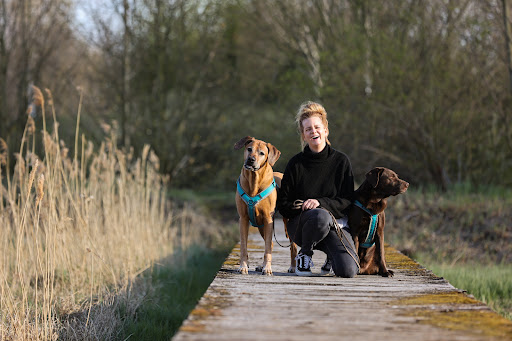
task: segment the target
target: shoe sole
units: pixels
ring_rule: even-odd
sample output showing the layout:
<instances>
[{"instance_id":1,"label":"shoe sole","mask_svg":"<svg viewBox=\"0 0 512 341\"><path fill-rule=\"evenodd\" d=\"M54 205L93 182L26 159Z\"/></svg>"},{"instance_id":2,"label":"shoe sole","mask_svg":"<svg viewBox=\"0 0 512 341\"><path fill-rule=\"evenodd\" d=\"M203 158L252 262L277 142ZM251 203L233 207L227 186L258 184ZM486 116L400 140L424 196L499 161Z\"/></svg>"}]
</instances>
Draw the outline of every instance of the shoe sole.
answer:
<instances>
[{"instance_id":1,"label":"shoe sole","mask_svg":"<svg viewBox=\"0 0 512 341\"><path fill-rule=\"evenodd\" d=\"M313 276L313 273L310 271L301 271L297 269L296 268L295 273L296 275L306 277Z\"/></svg>"}]
</instances>

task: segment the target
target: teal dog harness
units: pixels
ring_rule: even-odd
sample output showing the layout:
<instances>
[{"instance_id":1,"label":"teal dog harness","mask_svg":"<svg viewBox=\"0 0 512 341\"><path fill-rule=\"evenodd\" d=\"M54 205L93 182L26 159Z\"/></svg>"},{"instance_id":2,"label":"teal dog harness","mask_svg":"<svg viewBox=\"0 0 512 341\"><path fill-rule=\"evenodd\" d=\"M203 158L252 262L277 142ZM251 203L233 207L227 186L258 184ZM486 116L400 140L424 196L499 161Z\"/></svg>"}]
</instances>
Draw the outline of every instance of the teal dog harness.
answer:
<instances>
[{"instance_id":1,"label":"teal dog harness","mask_svg":"<svg viewBox=\"0 0 512 341\"><path fill-rule=\"evenodd\" d=\"M265 198L272 193L272 191L277 187L275 180L273 180L269 187L255 196L251 197L245 193L240 184L240 178L237 181L237 190L243 201L247 204L249 213L249 219L252 225L259 228L264 226L262 225L257 225L255 217L255 207L261 200Z\"/></svg>"},{"instance_id":2,"label":"teal dog harness","mask_svg":"<svg viewBox=\"0 0 512 341\"><path fill-rule=\"evenodd\" d=\"M371 247L375 244L374 239L378 222L378 214L372 214L372 212L365 207L357 200L353 203L358 207L360 208L364 211L369 214L371 219L370 222L369 230L366 238L364 242L360 244L360 247L367 248Z\"/></svg>"}]
</instances>

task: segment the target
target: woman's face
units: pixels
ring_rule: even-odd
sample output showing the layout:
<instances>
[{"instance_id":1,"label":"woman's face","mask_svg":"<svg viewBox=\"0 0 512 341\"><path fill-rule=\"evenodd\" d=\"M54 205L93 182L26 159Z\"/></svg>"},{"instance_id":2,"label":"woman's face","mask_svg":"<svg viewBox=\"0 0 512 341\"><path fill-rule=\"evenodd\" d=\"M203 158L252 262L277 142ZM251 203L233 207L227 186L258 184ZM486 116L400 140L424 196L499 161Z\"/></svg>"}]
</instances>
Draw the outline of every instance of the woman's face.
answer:
<instances>
[{"instance_id":1,"label":"woman's face","mask_svg":"<svg viewBox=\"0 0 512 341\"><path fill-rule=\"evenodd\" d=\"M307 142L310 149L315 152L321 152L326 145L326 140L328 136L328 130L323 123L321 118L318 116L313 116L302 121L303 129L302 136L303 134L303 139Z\"/></svg>"}]
</instances>

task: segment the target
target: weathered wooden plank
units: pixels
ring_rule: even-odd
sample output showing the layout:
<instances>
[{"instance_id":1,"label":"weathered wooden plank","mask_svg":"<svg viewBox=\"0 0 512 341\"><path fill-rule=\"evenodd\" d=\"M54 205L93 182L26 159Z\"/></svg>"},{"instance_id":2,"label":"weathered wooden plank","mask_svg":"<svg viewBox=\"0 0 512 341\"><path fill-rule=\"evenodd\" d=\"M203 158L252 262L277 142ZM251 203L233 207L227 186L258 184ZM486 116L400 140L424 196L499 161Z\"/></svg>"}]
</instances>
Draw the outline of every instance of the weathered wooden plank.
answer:
<instances>
[{"instance_id":1,"label":"weathered wooden plank","mask_svg":"<svg viewBox=\"0 0 512 341\"><path fill-rule=\"evenodd\" d=\"M188 340L361 340L512 340L512 322L491 311L486 305L472 298L389 246L386 251L387 266L395 271L395 278L385 278L378 276L357 276L351 279L320 276L306 278L287 273L290 258L288 249L280 247L275 243L272 262L273 276L264 276L254 271L254 267L262 262L264 242L254 229L249 238L249 253L251 268L249 275L241 275L236 272L239 262L239 246L235 246L206 292L173 339L177 341ZM288 245L284 235L282 223L276 222L276 235L281 245ZM319 250L313 258L318 274L326 256Z\"/></svg>"}]
</instances>

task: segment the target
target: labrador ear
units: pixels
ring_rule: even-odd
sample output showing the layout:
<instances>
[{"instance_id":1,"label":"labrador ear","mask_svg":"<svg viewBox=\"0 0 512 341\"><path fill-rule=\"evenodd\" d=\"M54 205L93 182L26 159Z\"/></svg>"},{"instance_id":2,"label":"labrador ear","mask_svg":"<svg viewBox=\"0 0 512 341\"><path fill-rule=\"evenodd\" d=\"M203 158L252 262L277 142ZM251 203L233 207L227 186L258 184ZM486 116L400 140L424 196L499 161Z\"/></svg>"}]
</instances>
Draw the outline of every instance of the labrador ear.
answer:
<instances>
[{"instance_id":1,"label":"labrador ear","mask_svg":"<svg viewBox=\"0 0 512 341\"><path fill-rule=\"evenodd\" d=\"M269 150L268 159L269 164L272 166L276 163L279 158L281 154L281 153L276 147L269 143L267 143L267 146Z\"/></svg>"},{"instance_id":2,"label":"labrador ear","mask_svg":"<svg viewBox=\"0 0 512 341\"><path fill-rule=\"evenodd\" d=\"M366 173L366 179L370 184L373 188L376 188L379 183L380 177L382 173L384 170L384 168L378 167L377 167Z\"/></svg>"},{"instance_id":3,"label":"labrador ear","mask_svg":"<svg viewBox=\"0 0 512 341\"><path fill-rule=\"evenodd\" d=\"M254 140L254 138L250 136L247 136L241 139L236 143L235 142L234 149L237 150L238 150L242 148L248 143Z\"/></svg>"}]
</instances>

